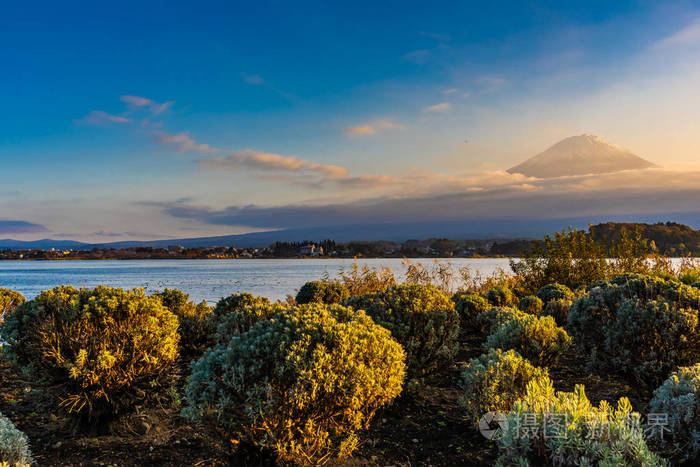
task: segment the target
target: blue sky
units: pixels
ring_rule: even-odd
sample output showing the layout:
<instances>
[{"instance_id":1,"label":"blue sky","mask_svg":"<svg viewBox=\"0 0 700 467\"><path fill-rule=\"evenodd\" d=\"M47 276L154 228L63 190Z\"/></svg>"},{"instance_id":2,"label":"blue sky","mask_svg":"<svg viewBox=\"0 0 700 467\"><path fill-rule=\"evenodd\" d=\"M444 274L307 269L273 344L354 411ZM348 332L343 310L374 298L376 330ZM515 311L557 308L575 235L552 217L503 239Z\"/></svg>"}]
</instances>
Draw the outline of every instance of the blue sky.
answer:
<instances>
[{"instance_id":1,"label":"blue sky","mask_svg":"<svg viewBox=\"0 0 700 467\"><path fill-rule=\"evenodd\" d=\"M472 200L455 203L455 196L480 192L479 206L502 200L486 213L495 216L513 215L505 206L525 192L535 195L524 212L537 213L542 197L562 200L548 215L571 216L565 205L571 197L595 199L613 184L629 200L629 190L665 191L672 184L694 197L700 114L700 5L694 2L558 2L531 4L527 2L347 2L165 2L42 2L5 5L0 20L0 106L0 161L4 170L0 190L0 236L29 239L51 237L98 241L213 235L309 225L334 211L349 222L376 218L399 221L450 208L439 204L447 196L464 218L486 215ZM543 150L564 137L592 132L665 167L664 177L646 175L551 182L509 176L504 170ZM619 203L614 213L605 201L577 215L687 210L687 206L666 201L649 207ZM415 206L425 206L426 213L413 212Z\"/></svg>"}]
</instances>

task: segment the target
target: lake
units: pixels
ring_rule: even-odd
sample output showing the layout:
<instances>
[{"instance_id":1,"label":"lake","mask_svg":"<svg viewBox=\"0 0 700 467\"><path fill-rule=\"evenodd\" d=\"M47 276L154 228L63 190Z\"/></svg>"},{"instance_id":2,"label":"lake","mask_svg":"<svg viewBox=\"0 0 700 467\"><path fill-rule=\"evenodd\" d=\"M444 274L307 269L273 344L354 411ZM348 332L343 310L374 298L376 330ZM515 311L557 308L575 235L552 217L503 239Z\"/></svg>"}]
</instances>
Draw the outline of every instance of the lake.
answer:
<instances>
[{"instance_id":1,"label":"lake","mask_svg":"<svg viewBox=\"0 0 700 467\"><path fill-rule=\"evenodd\" d=\"M101 284L125 288L143 287L149 293L166 288L178 288L189 294L196 301L216 302L223 296L243 292L266 296L273 300L283 299L289 294L294 295L305 282L318 279L325 274L335 277L341 269L351 267L354 259L245 259L223 260L144 260L108 261L0 261L0 286L19 291L29 299L33 298L41 291L61 285L72 285L76 287L94 287ZM498 258L455 258L438 260L449 263L456 270L465 266L488 276L499 268L509 271L508 259ZM403 277L405 269L400 258L383 258L379 259L357 259L358 264L373 267L381 265L391 268L398 278ZM435 258L411 259L413 263L433 264Z\"/></svg>"}]
</instances>

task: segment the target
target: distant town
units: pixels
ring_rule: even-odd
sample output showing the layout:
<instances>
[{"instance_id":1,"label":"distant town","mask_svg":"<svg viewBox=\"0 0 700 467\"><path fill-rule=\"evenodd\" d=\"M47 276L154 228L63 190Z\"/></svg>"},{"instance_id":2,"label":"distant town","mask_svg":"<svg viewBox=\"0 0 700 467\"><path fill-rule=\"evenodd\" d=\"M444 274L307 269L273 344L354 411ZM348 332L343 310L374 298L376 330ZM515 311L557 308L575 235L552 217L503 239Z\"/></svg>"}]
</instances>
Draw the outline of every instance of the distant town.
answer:
<instances>
[{"instance_id":1,"label":"distant town","mask_svg":"<svg viewBox=\"0 0 700 467\"><path fill-rule=\"evenodd\" d=\"M10 249L0 250L0 260L119 260L142 259L235 259L258 258L342 258L365 257L373 258L396 257L491 257L516 256L525 248L531 246L532 240L520 239L471 240L426 239L428 240L411 240L401 243L385 241L376 241L337 243L333 240L292 242L276 242L264 248L239 248L226 246L191 248L175 245L164 248L157 248L144 246L118 249L114 248L68 249Z\"/></svg>"}]
</instances>

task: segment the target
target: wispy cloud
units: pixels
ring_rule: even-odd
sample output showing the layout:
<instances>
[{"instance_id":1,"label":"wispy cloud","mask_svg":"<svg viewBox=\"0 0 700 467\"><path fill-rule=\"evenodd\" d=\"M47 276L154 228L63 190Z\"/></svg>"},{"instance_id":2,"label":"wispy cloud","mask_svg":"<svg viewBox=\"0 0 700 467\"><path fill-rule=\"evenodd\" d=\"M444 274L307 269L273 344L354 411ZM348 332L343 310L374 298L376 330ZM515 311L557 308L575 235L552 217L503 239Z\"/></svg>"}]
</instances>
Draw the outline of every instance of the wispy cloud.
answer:
<instances>
[{"instance_id":1,"label":"wispy cloud","mask_svg":"<svg viewBox=\"0 0 700 467\"><path fill-rule=\"evenodd\" d=\"M26 221L18 220L0 220L0 234L6 234L10 233L14 234L25 233L36 233L49 231L46 227L42 225Z\"/></svg>"},{"instance_id":2,"label":"wispy cloud","mask_svg":"<svg viewBox=\"0 0 700 467\"><path fill-rule=\"evenodd\" d=\"M418 49L420 50L415 50L407 53L403 55L403 59L407 61L411 62L415 64L422 65L430 61L432 55L431 54L430 50L424 49Z\"/></svg>"},{"instance_id":3,"label":"wispy cloud","mask_svg":"<svg viewBox=\"0 0 700 467\"><path fill-rule=\"evenodd\" d=\"M132 122L132 120L128 118L122 116L110 114L106 112L97 110L91 112L82 119L75 121L81 123L92 125L102 125L115 123L118 124L127 124Z\"/></svg>"},{"instance_id":4,"label":"wispy cloud","mask_svg":"<svg viewBox=\"0 0 700 467\"><path fill-rule=\"evenodd\" d=\"M259 75L257 74L253 74L241 73L241 75L246 83L253 85L261 85L265 83L264 79Z\"/></svg>"},{"instance_id":5,"label":"wispy cloud","mask_svg":"<svg viewBox=\"0 0 700 467\"><path fill-rule=\"evenodd\" d=\"M372 135L382 131L404 131L406 127L390 119L380 119L356 126L344 128L343 132L348 135L353 136L363 136Z\"/></svg>"},{"instance_id":6,"label":"wispy cloud","mask_svg":"<svg viewBox=\"0 0 700 467\"><path fill-rule=\"evenodd\" d=\"M348 177L348 171L343 167L304 160L294 156L286 156L247 149L237 152L225 157L202 159L198 161L199 167L209 170L241 170L245 169L255 171L319 176L322 181L342 179Z\"/></svg>"},{"instance_id":7,"label":"wispy cloud","mask_svg":"<svg viewBox=\"0 0 700 467\"><path fill-rule=\"evenodd\" d=\"M187 131L174 134L159 131L154 133L156 142L163 144L171 145L177 148L178 151L183 152L196 152L204 154L212 154L219 153L221 150L206 143L199 143L194 140Z\"/></svg>"},{"instance_id":8,"label":"wispy cloud","mask_svg":"<svg viewBox=\"0 0 700 467\"><path fill-rule=\"evenodd\" d=\"M433 113L441 113L448 112L452 109L452 105L448 102L445 102L433 105L423 108L424 112Z\"/></svg>"},{"instance_id":9,"label":"wispy cloud","mask_svg":"<svg viewBox=\"0 0 700 467\"><path fill-rule=\"evenodd\" d=\"M122 95L120 99L123 102L133 107L147 108L153 115L157 115L162 113L169 109L174 103L174 101L168 101L160 103L148 98L143 97L139 96L127 95Z\"/></svg>"},{"instance_id":10,"label":"wispy cloud","mask_svg":"<svg viewBox=\"0 0 700 467\"><path fill-rule=\"evenodd\" d=\"M503 76L495 75L487 75L476 78L477 85L481 87L481 93L488 93L495 92L503 88L509 84L509 80Z\"/></svg>"},{"instance_id":11,"label":"wispy cloud","mask_svg":"<svg viewBox=\"0 0 700 467\"><path fill-rule=\"evenodd\" d=\"M660 40L653 45L651 49L662 50L670 48L692 45L700 45L700 18L696 18L693 22L671 35Z\"/></svg>"}]
</instances>

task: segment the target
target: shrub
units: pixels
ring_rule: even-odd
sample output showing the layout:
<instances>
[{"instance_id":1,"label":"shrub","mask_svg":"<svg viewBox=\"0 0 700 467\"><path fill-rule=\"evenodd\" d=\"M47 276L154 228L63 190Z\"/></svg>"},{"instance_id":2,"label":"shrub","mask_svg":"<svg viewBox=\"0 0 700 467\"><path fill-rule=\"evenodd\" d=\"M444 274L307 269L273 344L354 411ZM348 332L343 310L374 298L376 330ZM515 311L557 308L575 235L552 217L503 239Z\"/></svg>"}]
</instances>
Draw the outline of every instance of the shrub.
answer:
<instances>
[{"instance_id":1,"label":"shrub","mask_svg":"<svg viewBox=\"0 0 700 467\"><path fill-rule=\"evenodd\" d=\"M161 300L161 303L179 319L180 355L188 359L201 355L205 349L212 344L212 337L215 328L212 309L204 301L197 305L189 300L189 295L177 289L166 289L153 295Z\"/></svg>"},{"instance_id":2,"label":"shrub","mask_svg":"<svg viewBox=\"0 0 700 467\"><path fill-rule=\"evenodd\" d=\"M296 297L297 304L316 303L322 303L329 304L340 303L350 297L350 292L345 286L338 282L326 281L312 281L304 284L299 291Z\"/></svg>"},{"instance_id":3,"label":"shrub","mask_svg":"<svg viewBox=\"0 0 700 467\"><path fill-rule=\"evenodd\" d=\"M481 416L490 411L495 411L503 413L510 410L514 402L524 394L528 382L533 379L549 376L547 370L534 366L516 352L512 350L504 352L499 349L491 349L488 353L470 361L462 374L462 385L465 389L465 393L461 400L471 420L478 423Z\"/></svg>"},{"instance_id":4,"label":"shrub","mask_svg":"<svg viewBox=\"0 0 700 467\"><path fill-rule=\"evenodd\" d=\"M8 289L4 288L0 288L0 325L3 321L3 318L5 314L13 311L20 305L25 302L24 296L18 292Z\"/></svg>"},{"instance_id":5,"label":"shrub","mask_svg":"<svg viewBox=\"0 0 700 467\"><path fill-rule=\"evenodd\" d=\"M400 393L404 372L404 352L387 330L375 324L364 312L335 305L310 304L291 308L279 308L273 319L258 322L246 332L235 336L227 343L212 348L195 364L187 386L185 416L193 420L214 415L214 421L227 435L276 451L279 461L307 465L317 465L350 455L358 444L357 431L366 428L376 410L388 403Z\"/></svg>"},{"instance_id":6,"label":"shrub","mask_svg":"<svg viewBox=\"0 0 700 467\"><path fill-rule=\"evenodd\" d=\"M582 385L577 385L573 392L555 392L550 378L531 379L522 399L515 403L512 411L507 414L505 422L506 428L498 440L501 455L495 464L499 466L522 465L599 466L636 466L653 467L666 464L663 460L650 451L645 441L639 413L633 412L628 398L620 398L615 408L603 400L597 408L591 404Z\"/></svg>"},{"instance_id":7,"label":"shrub","mask_svg":"<svg viewBox=\"0 0 700 467\"><path fill-rule=\"evenodd\" d=\"M564 329L556 326L554 319L548 316L540 317L520 312L504 316L505 319L495 326L484 345L487 348L500 348L504 350L513 349L517 351L526 358L539 365L546 365L556 362L560 355L570 346L570 338Z\"/></svg>"},{"instance_id":8,"label":"shrub","mask_svg":"<svg viewBox=\"0 0 700 467\"><path fill-rule=\"evenodd\" d=\"M24 433L17 429L11 421L0 413L0 464L6 463L11 466L18 465L30 465L33 461L29 447L28 439Z\"/></svg>"},{"instance_id":9,"label":"shrub","mask_svg":"<svg viewBox=\"0 0 700 467\"><path fill-rule=\"evenodd\" d=\"M647 276L632 275L619 277L611 281L594 284L589 293L575 301L570 309L567 327L584 353L591 355L591 364L619 366L623 371L636 377L640 382L655 383L666 377L672 368L690 362L698 346L698 310L700 306L700 291L676 281Z\"/></svg>"},{"instance_id":10,"label":"shrub","mask_svg":"<svg viewBox=\"0 0 700 467\"><path fill-rule=\"evenodd\" d=\"M506 286L501 285L497 285L488 292L487 297L488 301L495 306L515 306L517 303L517 298L511 289Z\"/></svg>"},{"instance_id":11,"label":"shrub","mask_svg":"<svg viewBox=\"0 0 700 467\"><path fill-rule=\"evenodd\" d=\"M546 304L553 300L572 300L575 298L575 294L569 288L564 285L556 283L552 283L544 286L538 291L537 296Z\"/></svg>"},{"instance_id":12,"label":"shrub","mask_svg":"<svg viewBox=\"0 0 700 467\"><path fill-rule=\"evenodd\" d=\"M393 336L403 347L407 356L407 375L412 379L428 375L451 364L458 348L459 318L449 297L433 286L417 285L400 285L383 291L358 297L352 297L344 303L352 308L365 310L376 323L390 330Z\"/></svg>"},{"instance_id":13,"label":"shrub","mask_svg":"<svg viewBox=\"0 0 700 467\"><path fill-rule=\"evenodd\" d=\"M668 418L668 424L662 427L665 431L653 430L650 434L654 437L663 445L670 446L674 452L690 460L694 460L700 456L700 362L691 367L681 367L668 378L655 392L649 407L649 413L656 414L666 414Z\"/></svg>"},{"instance_id":14,"label":"shrub","mask_svg":"<svg viewBox=\"0 0 700 467\"><path fill-rule=\"evenodd\" d=\"M541 314L544 304L542 300L535 296L531 295L522 298L518 304L518 308L522 311L530 314L537 315Z\"/></svg>"},{"instance_id":15,"label":"shrub","mask_svg":"<svg viewBox=\"0 0 700 467\"><path fill-rule=\"evenodd\" d=\"M562 326L566 326L568 323L568 317L570 308L572 304L572 301L567 299L553 299L546 304L543 311L543 315L552 316L555 320L558 325Z\"/></svg>"},{"instance_id":16,"label":"shrub","mask_svg":"<svg viewBox=\"0 0 700 467\"><path fill-rule=\"evenodd\" d=\"M354 262L348 270L341 268L338 277L338 281L344 285L349 290L350 296L358 296L383 291L389 288L397 285L395 277L391 270L380 265L379 268L371 268L367 265L360 267L358 263Z\"/></svg>"},{"instance_id":17,"label":"shrub","mask_svg":"<svg viewBox=\"0 0 700 467\"><path fill-rule=\"evenodd\" d=\"M459 316L462 327L466 329L475 329L478 325L478 321L477 319L479 315L489 310L491 306L488 301L479 294L475 292L460 292L455 294L452 299L455 304L455 308Z\"/></svg>"},{"instance_id":18,"label":"shrub","mask_svg":"<svg viewBox=\"0 0 700 467\"><path fill-rule=\"evenodd\" d=\"M247 307L259 305L270 305L270 301L265 297L261 297L255 296L249 293L242 293L238 294L233 294L228 297L220 299L214 309L215 319L218 321L220 317L231 312L235 312Z\"/></svg>"},{"instance_id":19,"label":"shrub","mask_svg":"<svg viewBox=\"0 0 700 467\"><path fill-rule=\"evenodd\" d=\"M214 339L216 343L226 343L233 337L249 330L257 322L269 319L288 306L280 304L272 304L261 300L255 304L243 307L222 315L218 321Z\"/></svg>"},{"instance_id":20,"label":"shrub","mask_svg":"<svg viewBox=\"0 0 700 467\"><path fill-rule=\"evenodd\" d=\"M477 321L482 331L486 332L488 334L494 333L502 323L514 317L518 317L526 313L516 308L508 307L494 307L489 310L479 315Z\"/></svg>"},{"instance_id":21,"label":"shrub","mask_svg":"<svg viewBox=\"0 0 700 467\"><path fill-rule=\"evenodd\" d=\"M70 413L92 416L119 412L153 395L157 389L169 383L173 372L173 363L178 355L178 318L165 308L157 297L146 297L141 289L131 291L101 286L94 289L79 289L63 286L43 292L33 300L22 305L7 318L0 331L8 345L2 348L26 372L31 372L50 381L59 392L60 403Z\"/></svg>"}]
</instances>

